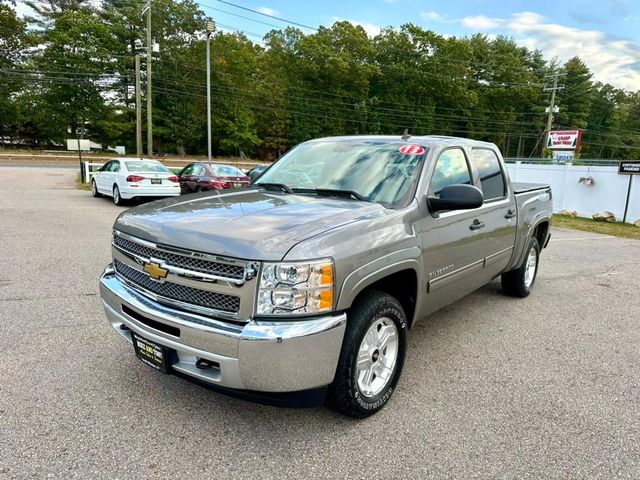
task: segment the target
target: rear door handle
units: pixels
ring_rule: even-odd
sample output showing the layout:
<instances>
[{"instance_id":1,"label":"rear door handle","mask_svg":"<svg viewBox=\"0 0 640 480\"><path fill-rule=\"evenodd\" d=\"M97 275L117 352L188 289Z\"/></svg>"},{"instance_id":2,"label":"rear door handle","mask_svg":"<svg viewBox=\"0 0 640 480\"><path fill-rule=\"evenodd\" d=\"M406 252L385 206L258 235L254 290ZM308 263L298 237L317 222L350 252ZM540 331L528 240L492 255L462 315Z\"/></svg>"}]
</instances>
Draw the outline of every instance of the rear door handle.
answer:
<instances>
[{"instance_id":1,"label":"rear door handle","mask_svg":"<svg viewBox=\"0 0 640 480\"><path fill-rule=\"evenodd\" d=\"M516 216L516 212L514 210L510 209L509 209L505 215L504 217L507 219L510 219Z\"/></svg>"},{"instance_id":2,"label":"rear door handle","mask_svg":"<svg viewBox=\"0 0 640 480\"><path fill-rule=\"evenodd\" d=\"M479 219L474 219L473 223L469 226L470 230L477 230L485 227L485 223L478 220Z\"/></svg>"}]
</instances>

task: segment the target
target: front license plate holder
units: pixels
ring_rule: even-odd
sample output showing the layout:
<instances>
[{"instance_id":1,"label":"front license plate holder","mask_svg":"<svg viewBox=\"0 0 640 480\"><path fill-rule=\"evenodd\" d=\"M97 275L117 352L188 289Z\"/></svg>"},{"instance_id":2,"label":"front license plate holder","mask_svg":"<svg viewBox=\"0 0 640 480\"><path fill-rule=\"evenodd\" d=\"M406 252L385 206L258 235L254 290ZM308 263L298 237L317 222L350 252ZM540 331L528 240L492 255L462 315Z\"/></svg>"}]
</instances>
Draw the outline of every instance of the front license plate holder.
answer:
<instances>
[{"instance_id":1,"label":"front license plate holder","mask_svg":"<svg viewBox=\"0 0 640 480\"><path fill-rule=\"evenodd\" d=\"M170 373L171 358L173 357L173 350L146 339L132 332L132 338L134 350L136 355L142 362L155 369L163 373Z\"/></svg>"},{"instance_id":2,"label":"front license plate holder","mask_svg":"<svg viewBox=\"0 0 640 480\"><path fill-rule=\"evenodd\" d=\"M159 185L162 184L162 179L151 179L151 184L155 185Z\"/></svg>"}]
</instances>

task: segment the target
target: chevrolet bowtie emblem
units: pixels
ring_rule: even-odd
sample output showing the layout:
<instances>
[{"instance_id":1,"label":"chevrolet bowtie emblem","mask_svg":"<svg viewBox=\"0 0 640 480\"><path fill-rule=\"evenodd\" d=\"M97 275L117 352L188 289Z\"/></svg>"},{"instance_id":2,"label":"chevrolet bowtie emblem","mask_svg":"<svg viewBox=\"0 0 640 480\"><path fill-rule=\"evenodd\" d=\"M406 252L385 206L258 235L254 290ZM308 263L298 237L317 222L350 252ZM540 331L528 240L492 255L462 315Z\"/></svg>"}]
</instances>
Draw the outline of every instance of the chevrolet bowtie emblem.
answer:
<instances>
[{"instance_id":1,"label":"chevrolet bowtie emblem","mask_svg":"<svg viewBox=\"0 0 640 480\"><path fill-rule=\"evenodd\" d=\"M167 277L169 271L161 267L158 263L151 262L144 264L143 271L147 273L152 279L157 280L161 280Z\"/></svg>"}]
</instances>

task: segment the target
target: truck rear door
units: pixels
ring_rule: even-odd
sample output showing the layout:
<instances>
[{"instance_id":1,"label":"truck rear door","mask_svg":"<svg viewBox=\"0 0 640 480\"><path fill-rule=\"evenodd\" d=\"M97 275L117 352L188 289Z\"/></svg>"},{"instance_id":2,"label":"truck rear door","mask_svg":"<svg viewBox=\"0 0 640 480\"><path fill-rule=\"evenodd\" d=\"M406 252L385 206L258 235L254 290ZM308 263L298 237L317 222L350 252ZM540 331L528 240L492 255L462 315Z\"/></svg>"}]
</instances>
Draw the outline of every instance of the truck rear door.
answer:
<instances>
[{"instance_id":1,"label":"truck rear door","mask_svg":"<svg viewBox=\"0 0 640 480\"><path fill-rule=\"evenodd\" d=\"M479 231L476 248L485 252L485 265L483 273L484 279L487 282L504 271L511 258L515 241L517 223L515 198L505 173L503 163L500 159L497 152L489 148L480 147L471 149L470 156L475 185L483 191L484 205L479 209L479 213L483 218L483 226Z\"/></svg>"}]
</instances>

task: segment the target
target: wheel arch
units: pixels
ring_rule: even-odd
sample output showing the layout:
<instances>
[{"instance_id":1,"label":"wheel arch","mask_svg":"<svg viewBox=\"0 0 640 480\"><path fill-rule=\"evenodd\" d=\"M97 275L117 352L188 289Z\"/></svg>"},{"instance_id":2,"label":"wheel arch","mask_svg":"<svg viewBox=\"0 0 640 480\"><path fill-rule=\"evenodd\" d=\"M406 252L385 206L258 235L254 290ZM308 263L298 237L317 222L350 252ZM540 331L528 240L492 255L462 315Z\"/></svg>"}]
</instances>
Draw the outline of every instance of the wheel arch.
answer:
<instances>
[{"instance_id":1,"label":"wheel arch","mask_svg":"<svg viewBox=\"0 0 640 480\"><path fill-rule=\"evenodd\" d=\"M532 236L536 238L539 244L541 250L546 247L546 242L549 232L550 227L550 223L549 219L543 219L536 224L533 228L532 232Z\"/></svg>"},{"instance_id":2,"label":"wheel arch","mask_svg":"<svg viewBox=\"0 0 640 480\"><path fill-rule=\"evenodd\" d=\"M422 290L420 286L421 270L419 262L414 259L398 262L364 274L360 270L366 269L366 265L350 275L343 284L338 304L338 310L348 310L360 296L371 290L375 290L387 293L399 301L405 312L409 327L414 323L420 301L420 294ZM360 278L356 282L355 278Z\"/></svg>"}]
</instances>

